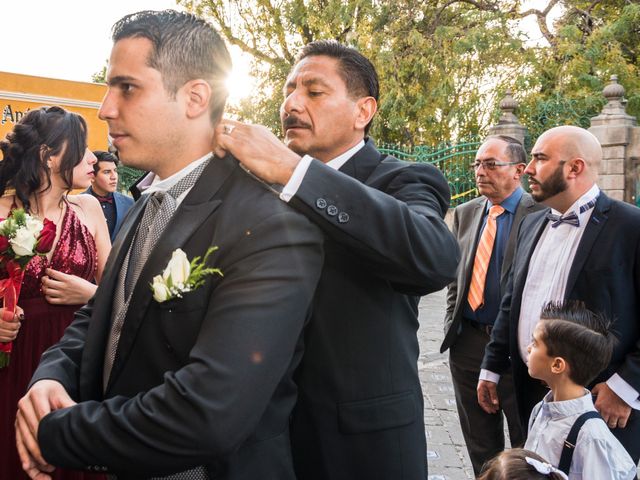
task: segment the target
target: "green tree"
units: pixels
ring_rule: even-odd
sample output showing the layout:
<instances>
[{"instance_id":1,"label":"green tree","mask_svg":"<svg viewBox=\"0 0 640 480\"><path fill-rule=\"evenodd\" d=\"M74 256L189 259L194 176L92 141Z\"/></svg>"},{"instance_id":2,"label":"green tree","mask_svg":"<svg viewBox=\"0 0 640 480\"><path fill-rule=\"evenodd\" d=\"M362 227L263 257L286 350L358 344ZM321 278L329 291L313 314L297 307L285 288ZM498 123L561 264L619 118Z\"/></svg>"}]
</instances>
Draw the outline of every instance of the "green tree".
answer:
<instances>
[{"instance_id":1,"label":"green tree","mask_svg":"<svg viewBox=\"0 0 640 480\"><path fill-rule=\"evenodd\" d=\"M528 127L533 138L547 128L566 123L588 127L590 118L599 113L605 101L601 92L612 74L618 75L619 82L625 86L628 101L627 112L640 118L640 73L638 61L640 50L640 4L621 1L593 2L571 2L553 26L554 33L548 32L547 39L550 43L549 47L538 48L529 66L529 74L519 77L517 90L521 92L521 119Z\"/></svg>"},{"instance_id":2,"label":"green tree","mask_svg":"<svg viewBox=\"0 0 640 480\"><path fill-rule=\"evenodd\" d=\"M373 61L380 75L382 96L372 134L378 141L408 144L433 144L486 133L497 118L499 101L508 87L521 103L520 118L534 135L554 124L567 123L587 125L590 117L598 113L604 101L600 92L611 74L616 73L627 90L628 109L631 114L640 115L638 62L640 7L637 2L621 0L549 0L540 8L524 9L522 0L178 0L179 4L213 22L231 43L253 57L252 73L258 80L258 87L233 112L242 119L264 124L279 132L278 108L282 99L282 86L300 48L308 42L320 39L334 39L356 47ZM534 17L545 41L543 45L532 41L519 22L526 17ZM553 23L550 17L559 9L562 13Z\"/></svg>"}]
</instances>

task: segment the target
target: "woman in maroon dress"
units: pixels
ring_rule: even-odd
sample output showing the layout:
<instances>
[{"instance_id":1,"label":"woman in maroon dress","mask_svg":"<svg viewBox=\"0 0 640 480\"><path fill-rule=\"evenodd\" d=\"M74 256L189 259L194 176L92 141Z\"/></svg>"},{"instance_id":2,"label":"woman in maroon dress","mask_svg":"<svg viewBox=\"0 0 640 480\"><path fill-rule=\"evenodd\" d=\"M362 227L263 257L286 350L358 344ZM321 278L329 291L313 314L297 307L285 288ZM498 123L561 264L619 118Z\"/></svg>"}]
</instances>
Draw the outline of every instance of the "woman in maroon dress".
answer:
<instances>
[{"instance_id":1,"label":"woman in maroon dress","mask_svg":"<svg viewBox=\"0 0 640 480\"><path fill-rule=\"evenodd\" d=\"M0 479L16 480L29 478L22 470L16 449L14 424L18 400L24 395L33 372L38 364L42 352L58 341L73 318L74 312L92 296L101 277L110 248L108 229L98 201L91 195L66 196L71 189L88 188L93 176L93 168L96 158L87 147L87 128L83 117L58 107L45 107L28 112L0 144L3 157L0 163L0 217L6 218L13 208L24 208L27 213L41 219L47 218L56 224L56 237L52 249L46 257L34 257L27 266L18 303L20 308L12 322L0 321L0 342L14 341L10 365L0 370ZM55 479L70 479L99 478L95 475L57 469L51 476Z\"/></svg>"}]
</instances>

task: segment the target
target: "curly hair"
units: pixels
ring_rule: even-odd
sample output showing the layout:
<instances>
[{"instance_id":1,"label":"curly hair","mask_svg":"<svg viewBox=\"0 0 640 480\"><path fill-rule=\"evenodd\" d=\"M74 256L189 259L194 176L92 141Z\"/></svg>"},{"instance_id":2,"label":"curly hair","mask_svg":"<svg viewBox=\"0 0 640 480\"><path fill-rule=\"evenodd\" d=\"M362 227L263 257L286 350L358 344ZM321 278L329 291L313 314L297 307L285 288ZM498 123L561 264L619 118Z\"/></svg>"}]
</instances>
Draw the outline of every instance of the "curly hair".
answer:
<instances>
[{"instance_id":1,"label":"curly hair","mask_svg":"<svg viewBox=\"0 0 640 480\"><path fill-rule=\"evenodd\" d=\"M87 147L87 126L85 120L79 115L56 106L33 109L22 117L5 139L0 141L0 147L3 157L0 163L0 197L10 188L14 188L18 197L27 211L31 210L30 196L48 190L51 186L51 172L47 163L49 157L62 154L59 174L68 190L73 188L73 168L80 163Z\"/></svg>"}]
</instances>

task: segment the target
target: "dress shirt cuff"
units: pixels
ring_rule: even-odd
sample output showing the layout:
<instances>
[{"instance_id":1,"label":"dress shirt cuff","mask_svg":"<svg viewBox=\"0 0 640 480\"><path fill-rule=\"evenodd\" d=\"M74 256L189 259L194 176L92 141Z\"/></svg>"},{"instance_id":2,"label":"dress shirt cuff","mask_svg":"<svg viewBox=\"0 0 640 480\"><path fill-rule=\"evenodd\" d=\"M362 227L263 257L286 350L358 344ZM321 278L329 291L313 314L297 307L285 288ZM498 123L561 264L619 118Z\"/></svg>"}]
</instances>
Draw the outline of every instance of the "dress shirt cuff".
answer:
<instances>
[{"instance_id":1,"label":"dress shirt cuff","mask_svg":"<svg viewBox=\"0 0 640 480\"><path fill-rule=\"evenodd\" d=\"M618 374L614 374L605 382L609 387L615 393L632 408L636 410L640 410L640 394Z\"/></svg>"},{"instance_id":2,"label":"dress shirt cuff","mask_svg":"<svg viewBox=\"0 0 640 480\"><path fill-rule=\"evenodd\" d=\"M479 380L483 380L488 381L495 383L499 383L500 377L500 375L485 369L481 369L479 377Z\"/></svg>"},{"instance_id":3,"label":"dress shirt cuff","mask_svg":"<svg viewBox=\"0 0 640 480\"><path fill-rule=\"evenodd\" d=\"M291 177L279 195L281 200L288 202L297 192L305 176L310 164L313 159L310 155L304 155L296 167Z\"/></svg>"}]
</instances>

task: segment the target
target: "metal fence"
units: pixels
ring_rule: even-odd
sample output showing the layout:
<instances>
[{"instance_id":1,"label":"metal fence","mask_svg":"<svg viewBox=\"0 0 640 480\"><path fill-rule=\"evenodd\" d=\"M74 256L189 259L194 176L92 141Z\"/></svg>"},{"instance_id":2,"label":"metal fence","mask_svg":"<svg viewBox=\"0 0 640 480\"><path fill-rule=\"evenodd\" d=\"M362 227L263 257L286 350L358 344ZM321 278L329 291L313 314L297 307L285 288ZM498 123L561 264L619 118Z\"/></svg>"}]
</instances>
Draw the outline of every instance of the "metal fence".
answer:
<instances>
[{"instance_id":1,"label":"metal fence","mask_svg":"<svg viewBox=\"0 0 640 480\"><path fill-rule=\"evenodd\" d=\"M451 192L451 206L453 207L465 202L477 196L475 185L474 173L471 167L478 149L481 143L479 139L474 138L455 143L448 143L435 146L416 146L411 148L390 144L382 144L377 148L382 152L403 160L432 164L443 172L449 184ZM119 191L125 191L145 172L121 165L118 167L119 177Z\"/></svg>"},{"instance_id":2,"label":"metal fence","mask_svg":"<svg viewBox=\"0 0 640 480\"><path fill-rule=\"evenodd\" d=\"M479 138L471 138L455 143L447 143L434 146L422 146L406 147L390 144L382 144L377 148L382 152L400 159L422 163L430 163L442 171L449 184L451 192L451 206L453 207L465 202L477 196L475 185L474 173L471 167L481 142Z\"/></svg>"}]
</instances>

